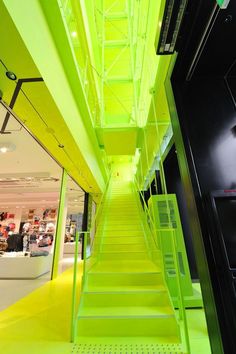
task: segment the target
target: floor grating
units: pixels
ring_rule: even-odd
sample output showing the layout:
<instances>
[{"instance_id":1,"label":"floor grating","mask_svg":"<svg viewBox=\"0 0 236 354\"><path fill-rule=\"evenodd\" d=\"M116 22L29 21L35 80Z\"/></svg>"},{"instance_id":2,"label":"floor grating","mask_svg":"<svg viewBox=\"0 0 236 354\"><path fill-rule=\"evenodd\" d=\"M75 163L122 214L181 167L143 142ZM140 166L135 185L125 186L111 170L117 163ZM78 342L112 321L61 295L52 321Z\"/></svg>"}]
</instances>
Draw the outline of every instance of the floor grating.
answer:
<instances>
[{"instance_id":1,"label":"floor grating","mask_svg":"<svg viewBox=\"0 0 236 354\"><path fill-rule=\"evenodd\" d=\"M72 351L72 354L179 354L183 353L181 345L177 344L75 344Z\"/></svg>"}]
</instances>

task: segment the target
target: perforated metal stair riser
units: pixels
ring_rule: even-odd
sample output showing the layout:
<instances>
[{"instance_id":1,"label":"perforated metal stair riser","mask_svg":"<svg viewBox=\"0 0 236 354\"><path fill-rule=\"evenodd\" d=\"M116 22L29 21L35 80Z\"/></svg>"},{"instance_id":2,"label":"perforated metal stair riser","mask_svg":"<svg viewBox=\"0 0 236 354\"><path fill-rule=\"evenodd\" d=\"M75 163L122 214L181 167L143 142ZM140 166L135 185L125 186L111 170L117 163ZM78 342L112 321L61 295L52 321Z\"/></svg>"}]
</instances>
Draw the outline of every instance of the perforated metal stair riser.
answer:
<instances>
[{"instance_id":1,"label":"perforated metal stair riser","mask_svg":"<svg viewBox=\"0 0 236 354\"><path fill-rule=\"evenodd\" d=\"M111 179L110 184L103 205L95 237L92 253L87 265L87 270L78 312L77 325L77 339L72 353L91 353L101 354L110 353L114 354L119 353L182 353L181 344L180 329L166 284L159 263L160 252L156 249L146 221L142 207L132 182Z\"/></svg>"},{"instance_id":2,"label":"perforated metal stair riser","mask_svg":"<svg viewBox=\"0 0 236 354\"><path fill-rule=\"evenodd\" d=\"M78 344L73 347L72 354L166 354L178 354L182 353L181 348L182 347L177 344L121 344Z\"/></svg>"}]
</instances>

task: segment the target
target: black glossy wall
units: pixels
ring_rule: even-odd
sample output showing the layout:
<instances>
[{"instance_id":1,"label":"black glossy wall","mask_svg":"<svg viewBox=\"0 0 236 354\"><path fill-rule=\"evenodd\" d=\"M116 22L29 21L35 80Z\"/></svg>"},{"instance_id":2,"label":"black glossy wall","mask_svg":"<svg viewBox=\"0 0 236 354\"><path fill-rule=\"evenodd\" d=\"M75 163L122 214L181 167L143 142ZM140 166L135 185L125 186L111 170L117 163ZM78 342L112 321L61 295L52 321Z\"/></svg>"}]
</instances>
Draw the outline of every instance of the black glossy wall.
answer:
<instances>
[{"instance_id":1,"label":"black glossy wall","mask_svg":"<svg viewBox=\"0 0 236 354\"><path fill-rule=\"evenodd\" d=\"M210 192L217 190L228 190L235 189L236 185L236 138L231 129L236 125L236 110L224 79L212 77L210 78L196 78L189 83L178 85L178 89L175 94L177 105L181 100L181 113L179 116L180 126L185 144L185 149L189 164L191 177L194 189L194 195L198 211L198 216L201 225L203 241L208 262L217 310L222 336L225 344L224 347L225 353L232 353L236 352L236 344L234 336L235 328L233 324L234 318L229 316L231 310L226 307L231 305L223 300L227 298L224 292L228 293L231 290L221 286L221 281L223 268L218 269L214 261L215 255L210 243L215 241L210 227L211 221L211 217L207 212L207 207L206 200ZM211 306L206 301L205 306ZM197 249L196 254L201 250ZM213 316L210 321L214 320Z\"/></svg>"},{"instance_id":2,"label":"black glossy wall","mask_svg":"<svg viewBox=\"0 0 236 354\"><path fill-rule=\"evenodd\" d=\"M198 272L200 277L212 350L213 353L236 353L236 341L235 337L236 329L236 314L231 302L227 301L228 295L233 290L229 283L227 287L222 280L227 277L227 269L217 261L218 254L214 252L215 235L212 226L212 217L207 201L207 197L211 191L236 189L236 110L235 106L236 88L236 77L235 73L236 51L235 39L236 33L236 2L231 0L227 10L220 10L213 0L206 1L190 1L186 16L182 42L172 76L171 81L177 113L171 115L182 184L186 200L187 208L196 257ZM200 48L201 40L205 30L207 34L203 42L204 46Z\"/></svg>"}]
</instances>

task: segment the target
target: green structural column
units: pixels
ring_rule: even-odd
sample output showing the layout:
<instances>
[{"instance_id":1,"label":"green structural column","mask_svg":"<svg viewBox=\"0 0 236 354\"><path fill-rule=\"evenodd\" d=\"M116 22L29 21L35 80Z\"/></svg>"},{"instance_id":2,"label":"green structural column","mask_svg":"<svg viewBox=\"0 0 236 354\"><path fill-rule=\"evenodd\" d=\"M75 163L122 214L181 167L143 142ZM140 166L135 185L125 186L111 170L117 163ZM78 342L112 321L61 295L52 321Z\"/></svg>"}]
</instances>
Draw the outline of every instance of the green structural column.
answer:
<instances>
[{"instance_id":1,"label":"green structural column","mask_svg":"<svg viewBox=\"0 0 236 354\"><path fill-rule=\"evenodd\" d=\"M52 274L51 278L54 279L58 276L59 262L60 258L61 244L61 240L63 232L64 222L64 212L66 196L67 187L68 175L65 169L63 169L61 186L60 195L60 199L58 211L57 226L55 238L54 253L52 269Z\"/></svg>"}]
</instances>

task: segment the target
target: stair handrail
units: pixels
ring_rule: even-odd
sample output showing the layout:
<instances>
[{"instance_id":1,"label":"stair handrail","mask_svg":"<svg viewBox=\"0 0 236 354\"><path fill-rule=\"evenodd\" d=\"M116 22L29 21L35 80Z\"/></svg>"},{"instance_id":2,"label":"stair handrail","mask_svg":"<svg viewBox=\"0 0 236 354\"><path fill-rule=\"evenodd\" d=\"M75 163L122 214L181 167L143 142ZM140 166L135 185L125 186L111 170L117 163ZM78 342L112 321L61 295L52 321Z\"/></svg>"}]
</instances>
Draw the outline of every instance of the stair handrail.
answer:
<instances>
[{"instance_id":1,"label":"stair handrail","mask_svg":"<svg viewBox=\"0 0 236 354\"><path fill-rule=\"evenodd\" d=\"M107 195L108 187L109 186L112 173L111 171L109 175L109 176L105 185L104 193L103 194L96 211L94 219L93 219L91 224L90 229L88 232L91 234L96 225L96 222L100 213L101 209L101 207L104 203L105 196ZM93 247L94 238L91 245L91 250Z\"/></svg>"},{"instance_id":2,"label":"stair handrail","mask_svg":"<svg viewBox=\"0 0 236 354\"><path fill-rule=\"evenodd\" d=\"M189 337L187 322L186 312L184 303L184 299L181 281L180 267L177 248L176 234L176 230L167 228L169 229L167 230L172 232L171 242L174 261L174 267L175 265L177 284L178 291L179 297L178 295L177 300L179 304L179 314L180 320L183 320L183 324L185 344L186 354L190 354L191 353ZM134 183L140 196L141 196L143 202L144 210L145 214L147 214L152 225L153 231L154 229L155 234L162 231L161 229L156 228L156 226L152 218L152 216L144 198L142 193L140 192L135 176L134 178ZM162 258L164 258L163 257L161 237L160 238L160 246L157 245L157 239L153 236L153 232L151 232L151 234L157 247L157 248L161 250ZM164 259L163 259L162 260L162 264L165 269L165 265ZM152 231L151 228L150 231Z\"/></svg>"},{"instance_id":3,"label":"stair handrail","mask_svg":"<svg viewBox=\"0 0 236 354\"><path fill-rule=\"evenodd\" d=\"M75 342L76 324L77 323L75 315L76 311L76 303L77 295L76 291L77 279L78 257L79 245L79 237L80 235L78 231L76 231L75 246L74 262L73 269L73 276L72 295L72 299L71 326L71 342Z\"/></svg>"},{"instance_id":4,"label":"stair handrail","mask_svg":"<svg viewBox=\"0 0 236 354\"><path fill-rule=\"evenodd\" d=\"M73 269L74 269L73 274L72 297L72 303L71 326L71 342L75 342L77 323L77 313L76 309L77 291L77 280L78 260L79 240L79 236L82 236L83 264L83 269L81 289L82 291L85 283L87 268L87 247L88 235L90 235L95 227L97 219L104 201L105 196L107 193L112 173L111 171L106 182L104 192L98 206L94 217L91 223L90 229L88 231L76 232L75 249ZM93 242L91 246L92 249Z\"/></svg>"},{"instance_id":5,"label":"stair handrail","mask_svg":"<svg viewBox=\"0 0 236 354\"><path fill-rule=\"evenodd\" d=\"M152 216L149 209L146 204L146 202L144 198L142 193L140 192L135 176L134 177L134 183L140 196L141 196L143 202L144 210L145 214L148 215L150 222L152 225L152 230L150 227L150 231L154 230L151 233L152 237L157 248L158 249L160 248L157 242L157 237L155 238L153 234L154 233L156 234L157 229L152 217Z\"/></svg>"},{"instance_id":6,"label":"stair handrail","mask_svg":"<svg viewBox=\"0 0 236 354\"><path fill-rule=\"evenodd\" d=\"M168 230L171 234L171 243L173 255L174 262L174 266L176 271L176 275L178 294L177 298L179 313L179 320L183 320L184 339L185 345L185 349L184 353L189 354L191 353L190 343L189 336L187 321L186 311L184 302L184 298L181 279L181 275L180 266L177 247L176 235L176 231L173 227L169 229L165 230L166 231ZM165 263L163 259L163 264L165 269ZM160 241L161 243L161 239L160 237Z\"/></svg>"}]
</instances>

